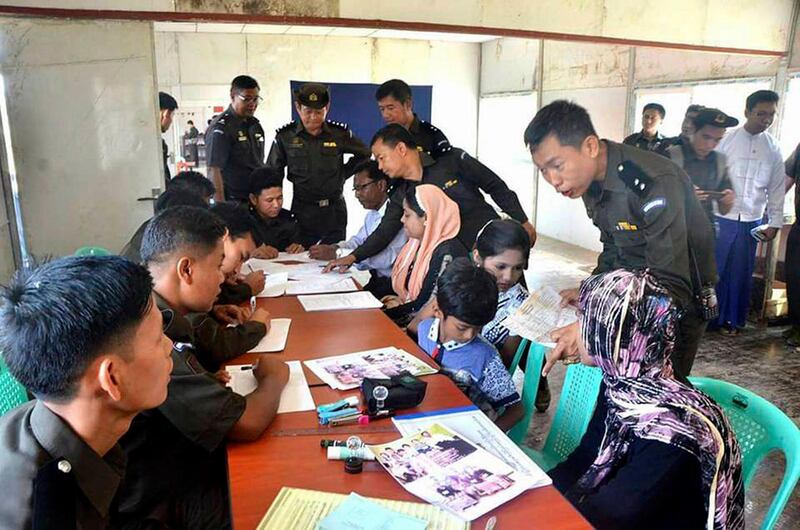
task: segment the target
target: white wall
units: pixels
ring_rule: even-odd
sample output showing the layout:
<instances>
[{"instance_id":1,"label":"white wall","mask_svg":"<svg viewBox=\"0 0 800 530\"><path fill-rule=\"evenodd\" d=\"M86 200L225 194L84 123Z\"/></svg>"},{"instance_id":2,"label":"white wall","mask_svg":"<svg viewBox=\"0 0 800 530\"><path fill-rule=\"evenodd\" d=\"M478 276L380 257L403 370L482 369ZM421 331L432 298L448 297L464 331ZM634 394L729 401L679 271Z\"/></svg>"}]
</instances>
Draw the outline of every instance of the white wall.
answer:
<instances>
[{"instance_id":1,"label":"white wall","mask_svg":"<svg viewBox=\"0 0 800 530\"><path fill-rule=\"evenodd\" d=\"M173 93L181 106L228 105L230 80L237 75L245 73L258 79L264 101L255 114L261 121L270 143L276 129L291 120L290 80L312 80L347 83L381 83L391 78L400 78L411 84L433 85L432 122L443 130L453 144L474 153L477 145L478 98L480 45L472 43L341 37L288 35L156 32L156 62L160 89ZM348 234L352 234L361 226L365 212L345 185L345 194L348 204ZM291 188L285 188L286 206L290 204ZM377 105L371 98L364 105Z\"/></svg>"},{"instance_id":2,"label":"white wall","mask_svg":"<svg viewBox=\"0 0 800 530\"><path fill-rule=\"evenodd\" d=\"M152 213L152 204L137 202L136 197L151 195L151 188L159 186L162 181L152 45L152 25L142 22L90 22L3 18L0 22L0 70L5 78L13 149L16 160L22 211L30 251L36 256L69 254L82 245L100 245L116 251L126 242L138 225Z\"/></svg>"}]
</instances>

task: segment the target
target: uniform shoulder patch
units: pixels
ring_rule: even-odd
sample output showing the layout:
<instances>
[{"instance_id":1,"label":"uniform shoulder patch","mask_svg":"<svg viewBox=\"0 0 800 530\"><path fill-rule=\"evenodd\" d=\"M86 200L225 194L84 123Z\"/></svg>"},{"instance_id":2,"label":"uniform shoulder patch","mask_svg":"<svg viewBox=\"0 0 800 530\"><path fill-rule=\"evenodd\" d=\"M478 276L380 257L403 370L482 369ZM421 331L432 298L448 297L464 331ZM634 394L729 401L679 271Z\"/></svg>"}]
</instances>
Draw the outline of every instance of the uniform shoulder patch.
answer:
<instances>
[{"instance_id":1,"label":"uniform shoulder patch","mask_svg":"<svg viewBox=\"0 0 800 530\"><path fill-rule=\"evenodd\" d=\"M349 130L349 126L346 123L327 120L326 119L326 123L331 126L345 130Z\"/></svg>"},{"instance_id":2,"label":"uniform shoulder patch","mask_svg":"<svg viewBox=\"0 0 800 530\"><path fill-rule=\"evenodd\" d=\"M648 194L653 183L653 179L647 175L641 167L630 161L624 161L616 167L620 178L626 186L639 196L643 197Z\"/></svg>"},{"instance_id":3,"label":"uniform shoulder patch","mask_svg":"<svg viewBox=\"0 0 800 530\"><path fill-rule=\"evenodd\" d=\"M296 121L292 121L280 127L274 131L277 133L275 134L280 133L293 127L296 125Z\"/></svg>"}]
</instances>

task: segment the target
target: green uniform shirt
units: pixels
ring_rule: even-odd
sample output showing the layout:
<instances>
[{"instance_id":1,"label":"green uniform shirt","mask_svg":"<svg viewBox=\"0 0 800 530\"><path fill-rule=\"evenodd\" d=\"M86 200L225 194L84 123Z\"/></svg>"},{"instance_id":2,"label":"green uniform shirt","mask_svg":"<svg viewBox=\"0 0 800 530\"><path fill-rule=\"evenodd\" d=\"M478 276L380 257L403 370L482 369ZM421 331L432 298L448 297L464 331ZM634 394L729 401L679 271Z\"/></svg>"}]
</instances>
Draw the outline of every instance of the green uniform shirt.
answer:
<instances>
[{"instance_id":1,"label":"green uniform shirt","mask_svg":"<svg viewBox=\"0 0 800 530\"><path fill-rule=\"evenodd\" d=\"M607 171L604 181L594 182L583 198L589 216L600 231L603 247L594 274L621 268L632 270L649 268L683 307L688 303L699 286L693 286L695 273L690 269L689 248L690 241L698 264L699 273L703 284L716 282L712 226L693 193L687 191L691 185L684 171L668 159L633 147L605 140L608 151ZM686 229L691 226L691 235Z\"/></svg>"},{"instance_id":2,"label":"green uniform shirt","mask_svg":"<svg viewBox=\"0 0 800 530\"><path fill-rule=\"evenodd\" d=\"M104 529L108 526L111 503L122 480L125 467L125 455L116 444L104 457L100 456L73 431L67 423L38 400L33 400L10 411L0 418L0 475L4 491L0 498L0 528L7 530L36 528L60 530L69 529L93 530Z\"/></svg>"}]
</instances>

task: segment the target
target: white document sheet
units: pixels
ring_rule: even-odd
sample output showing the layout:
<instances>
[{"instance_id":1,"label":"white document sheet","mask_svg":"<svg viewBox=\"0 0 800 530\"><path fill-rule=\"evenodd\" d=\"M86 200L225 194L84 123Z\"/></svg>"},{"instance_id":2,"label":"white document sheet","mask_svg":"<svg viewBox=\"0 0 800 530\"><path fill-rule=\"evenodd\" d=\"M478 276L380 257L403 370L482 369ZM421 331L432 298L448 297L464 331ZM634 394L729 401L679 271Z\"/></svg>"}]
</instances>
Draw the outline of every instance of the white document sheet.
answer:
<instances>
[{"instance_id":1,"label":"white document sheet","mask_svg":"<svg viewBox=\"0 0 800 530\"><path fill-rule=\"evenodd\" d=\"M281 296L285 293L288 281L288 273L283 272L281 273L277 273L267 274L265 280L265 286L261 293L258 294L257 297L277 297Z\"/></svg>"},{"instance_id":2,"label":"white document sheet","mask_svg":"<svg viewBox=\"0 0 800 530\"><path fill-rule=\"evenodd\" d=\"M278 352L285 349L291 323L291 319L287 318L271 319L270 330L255 347L251 349L248 353L270 352Z\"/></svg>"},{"instance_id":3,"label":"white document sheet","mask_svg":"<svg viewBox=\"0 0 800 530\"><path fill-rule=\"evenodd\" d=\"M290 371L289 379L281 394L278 413L287 413L292 412L314 410L315 404L306 380L300 361L286 361ZM232 377L228 385L235 393L245 396L256 389L257 383L252 371L252 365L230 365L225 368Z\"/></svg>"},{"instance_id":4,"label":"white document sheet","mask_svg":"<svg viewBox=\"0 0 800 530\"><path fill-rule=\"evenodd\" d=\"M504 320L503 325L507 327L512 333L532 341L544 344L551 347L553 346L550 332L575 322L577 317L574 307L561 307L561 296L552 287L543 287L531 293L527 300L514 313Z\"/></svg>"},{"instance_id":5,"label":"white document sheet","mask_svg":"<svg viewBox=\"0 0 800 530\"><path fill-rule=\"evenodd\" d=\"M317 260L310 257L308 251L300 253L292 254L285 252L280 252L277 258L270 260L274 262L291 261L310 263L325 264L328 262L324 260Z\"/></svg>"},{"instance_id":6,"label":"white document sheet","mask_svg":"<svg viewBox=\"0 0 800 530\"><path fill-rule=\"evenodd\" d=\"M370 293L365 291L360 291L351 293L335 294L309 295L298 296L298 299L307 312L319 311L342 310L365 309L376 309L382 307L382 303Z\"/></svg>"},{"instance_id":7,"label":"white document sheet","mask_svg":"<svg viewBox=\"0 0 800 530\"><path fill-rule=\"evenodd\" d=\"M456 433L494 455L519 472L533 476L535 480L531 487L536 487L548 485L552 482L548 475L534 462L504 433L484 414L474 404L470 406L413 414L398 416L392 419L400 434L404 437L417 433L431 423L437 423Z\"/></svg>"},{"instance_id":8,"label":"white document sheet","mask_svg":"<svg viewBox=\"0 0 800 530\"><path fill-rule=\"evenodd\" d=\"M351 279L347 278L341 279L337 277L334 281L311 279L306 280L289 282L286 288L286 295L293 295L321 293L330 293L349 292L358 290L356 286Z\"/></svg>"}]
</instances>

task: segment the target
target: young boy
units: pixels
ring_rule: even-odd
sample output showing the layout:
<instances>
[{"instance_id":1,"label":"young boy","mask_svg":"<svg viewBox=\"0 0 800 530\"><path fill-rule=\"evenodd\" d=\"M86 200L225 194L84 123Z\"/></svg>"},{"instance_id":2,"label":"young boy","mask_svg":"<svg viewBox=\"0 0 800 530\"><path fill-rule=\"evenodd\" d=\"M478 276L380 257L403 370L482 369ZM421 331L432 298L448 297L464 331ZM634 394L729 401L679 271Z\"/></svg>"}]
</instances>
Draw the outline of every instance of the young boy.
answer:
<instances>
[{"instance_id":1,"label":"young boy","mask_svg":"<svg viewBox=\"0 0 800 530\"><path fill-rule=\"evenodd\" d=\"M9 286L0 291L0 349L12 375L37 398L6 413L0 420L0 475L5 492L0 497L0 528L7 530L25 529L106 528L109 523L109 508L124 474L125 457L117 442L139 412L161 405L166 398L171 367L171 343L162 330L162 317L152 297L152 279L144 268L120 257L69 257L47 263L35 269L19 271Z\"/></svg>"},{"instance_id":2,"label":"young boy","mask_svg":"<svg viewBox=\"0 0 800 530\"><path fill-rule=\"evenodd\" d=\"M256 226L256 233L260 245L253 257L268 259L276 258L279 252L299 253L305 250L301 242L301 233L299 224L291 212L282 208L283 202L282 182L283 178L282 170L280 171L266 167L262 167L253 171L250 176L250 192L249 196L250 212Z\"/></svg>"},{"instance_id":3,"label":"young boy","mask_svg":"<svg viewBox=\"0 0 800 530\"><path fill-rule=\"evenodd\" d=\"M231 305L218 305L205 309L188 308L184 313L185 319L192 327L192 339L172 338L181 342L191 342L196 350L194 354L207 371L216 372L225 361L242 354L255 347L268 331L270 322L269 313L262 308L251 312L250 307L239 307ZM216 286L217 294L221 292L225 277L236 276L243 257L251 251L254 245L249 224L244 225L236 222L236 206L229 203L219 203L213 207L212 215L222 224L225 231L222 238L223 257L219 267L223 280ZM172 214L164 217L176 231L172 236L189 235L185 230L185 224L188 220L197 218L202 210L188 207L166 210ZM164 299L173 309L177 309L171 298L158 287L160 278L152 269L149 263L146 263L154 276L157 295ZM248 218L240 209L239 213L247 222ZM166 231L162 236L170 234ZM147 261L143 251L143 258Z\"/></svg>"},{"instance_id":4,"label":"young boy","mask_svg":"<svg viewBox=\"0 0 800 530\"><path fill-rule=\"evenodd\" d=\"M421 321L418 328L418 344L440 364L442 368L471 399L505 432L521 419L523 412L519 395L496 349L480 335L482 327L492 320L496 312L498 294L496 282L492 275L483 269L474 267L465 257L453 261L445 270L438 280L436 297L433 303L435 317Z\"/></svg>"},{"instance_id":5,"label":"young boy","mask_svg":"<svg viewBox=\"0 0 800 530\"><path fill-rule=\"evenodd\" d=\"M257 295L264 289L265 281L265 275L263 271L252 271L240 278L241 265L250 258L257 246L254 222L251 218L246 208L238 203L230 202L219 202L212 207L211 211L222 219L228 230L228 236L224 242L225 256L223 263L223 272L225 276L225 281L222 285L222 290L216 303L220 305L229 304L237 305L250 300L251 296Z\"/></svg>"},{"instance_id":6,"label":"young boy","mask_svg":"<svg viewBox=\"0 0 800 530\"><path fill-rule=\"evenodd\" d=\"M229 528L224 452L224 440L250 441L260 436L275 416L281 392L288 379L288 369L285 363L274 359L263 359L252 368L259 385L254 392L244 397L232 393L203 368L195 357L195 331L186 318L186 314L209 312L216 298L224 276L221 269L224 256L225 225L217 216L205 209L183 207L166 210L154 218L145 231L141 254L154 278L157 304L167 312L165 333L176 343L172 356L174 363L168 398L161 407L138 416L121 443L127 452L130 472L120 493L114 523L116 528L142 528L138 522L146 518L156 528Z\"/></svg>"}]
</instances>

